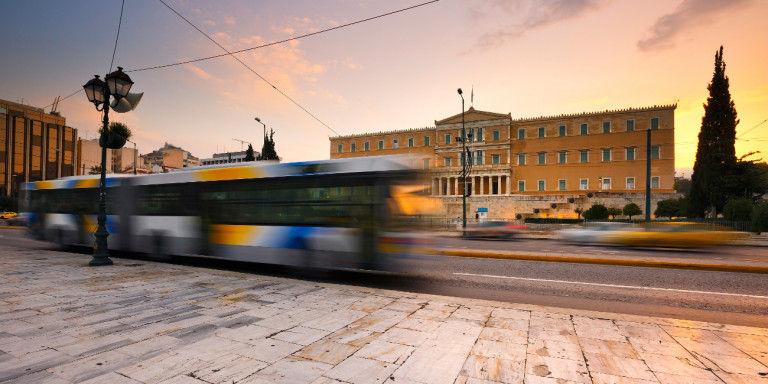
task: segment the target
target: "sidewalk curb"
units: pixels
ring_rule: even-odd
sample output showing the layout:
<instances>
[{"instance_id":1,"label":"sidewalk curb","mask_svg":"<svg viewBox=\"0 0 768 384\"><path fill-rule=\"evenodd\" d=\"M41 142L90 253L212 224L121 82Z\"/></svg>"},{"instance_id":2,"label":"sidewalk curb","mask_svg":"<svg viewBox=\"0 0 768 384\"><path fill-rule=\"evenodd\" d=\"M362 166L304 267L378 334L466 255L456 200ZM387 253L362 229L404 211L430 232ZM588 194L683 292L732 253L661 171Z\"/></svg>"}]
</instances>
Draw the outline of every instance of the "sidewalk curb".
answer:
<instances>
[{"instance_id":1,"label":"sidewalk curb","mask_svg":"<svg viewBox=\"0 0 768 384\"><path fill-rule=\"evenodd\" d=\"M731 265L723 264L690 263L684 262L641 260L614 259L583 257L557 256L537 255L491 252L462 251L444 250L435 250L435 254L449 256L506 259L533 261L562 262L572 263L613 265L643 267L700 270L731 272L768 274L768 266Z\"/></svg>"},{"instance_id":2,"label":"sidewalk curb","mask_svg":"<svg viewBox=\"0 0 768 384\"><path fill-rule=\"evenodd\" d=\"M25 229L28 227L18 226L0 226L0 229Z\"/></svg>"}]
</instances>

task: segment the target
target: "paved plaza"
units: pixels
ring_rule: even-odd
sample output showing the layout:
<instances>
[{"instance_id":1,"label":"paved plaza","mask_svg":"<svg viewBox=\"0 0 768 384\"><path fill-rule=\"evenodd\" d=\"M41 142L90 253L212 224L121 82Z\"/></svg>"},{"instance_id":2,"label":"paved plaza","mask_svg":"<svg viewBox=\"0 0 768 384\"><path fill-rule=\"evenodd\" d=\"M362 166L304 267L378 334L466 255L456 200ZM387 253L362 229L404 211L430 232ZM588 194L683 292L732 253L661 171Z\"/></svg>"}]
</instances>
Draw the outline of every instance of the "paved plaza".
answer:
<instances>
[{"instance_id":1,"label":"paved plaza","mask_svg":"<svg viewBox=\"0 0 768 384\"><path fill-rule=\"evenodd\" d=\"M113 267L87 267L89 255L0 247L0 382L19 383L315 383L381 383L404 384L427 383L631 383L768 383L768 329L679 320L594 312L354 287L117 258Z\"/></svg>"}]
</instances>

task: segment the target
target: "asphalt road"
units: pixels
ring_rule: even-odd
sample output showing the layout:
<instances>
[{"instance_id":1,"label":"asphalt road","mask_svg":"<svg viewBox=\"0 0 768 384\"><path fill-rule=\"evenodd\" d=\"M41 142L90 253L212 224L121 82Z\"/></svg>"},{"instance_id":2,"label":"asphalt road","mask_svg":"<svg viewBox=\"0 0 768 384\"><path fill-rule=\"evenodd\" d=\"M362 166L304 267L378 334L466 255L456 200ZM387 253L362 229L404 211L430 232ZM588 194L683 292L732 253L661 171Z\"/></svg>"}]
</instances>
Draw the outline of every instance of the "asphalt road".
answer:
<instances>
[{"instance_id":1,"label":"asphalt road","mask_svg":"<svg viewBox=\"0 0 768 384\"><path fill-rule=\"evenodd\" d=\"M665 317L741 325L768 327L768 276L761 274L565 263L459 257L416 255L407 264L407 273L349 272L318 274L278 267L237 263L226 263L216 260L182 258L174 261L188 264L319 281L454 296L609 312ZM586 254L593 251L616 252L626 255L636 252L664 257L677 251L639 250L563 244L552 240L530 240L509 242L448 239L442 245L475 250L490 249L506 249L540 251L547 249L559 252ZM59 249L55 246L24 238L22 230L0 229L0 244L26 248ZM741 247L705 250L706 257L766 257L768 248ZM702 256L697 252L682 252L691 257ZM89 250L81 250L87 258ZM119 255L123 257L136 257L131 255Z\"/></svg>"}]
</instances>

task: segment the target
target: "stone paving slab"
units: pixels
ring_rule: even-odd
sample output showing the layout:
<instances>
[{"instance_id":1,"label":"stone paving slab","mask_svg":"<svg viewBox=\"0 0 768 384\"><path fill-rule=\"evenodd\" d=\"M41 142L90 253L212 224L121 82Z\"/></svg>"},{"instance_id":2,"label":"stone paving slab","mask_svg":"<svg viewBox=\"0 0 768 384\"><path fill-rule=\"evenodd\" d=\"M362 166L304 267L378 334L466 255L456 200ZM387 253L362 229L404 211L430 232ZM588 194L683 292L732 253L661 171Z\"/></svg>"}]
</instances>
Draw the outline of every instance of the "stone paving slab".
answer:
<instances>
[{"instance_id":1,"label":"stone paving slab","mask_svg":"<svg viewBox=\"0 0 768 384\"><path fill-rule=\"evenodd\" d=\"M304 383L315 384L372 383L410 384L543 383L768 383L768 329L672 319L584 311L345 286L116 258L114 266L87 267L89 256L0 246L0 382L17 383Z\"/></svg>"}]
</instances>

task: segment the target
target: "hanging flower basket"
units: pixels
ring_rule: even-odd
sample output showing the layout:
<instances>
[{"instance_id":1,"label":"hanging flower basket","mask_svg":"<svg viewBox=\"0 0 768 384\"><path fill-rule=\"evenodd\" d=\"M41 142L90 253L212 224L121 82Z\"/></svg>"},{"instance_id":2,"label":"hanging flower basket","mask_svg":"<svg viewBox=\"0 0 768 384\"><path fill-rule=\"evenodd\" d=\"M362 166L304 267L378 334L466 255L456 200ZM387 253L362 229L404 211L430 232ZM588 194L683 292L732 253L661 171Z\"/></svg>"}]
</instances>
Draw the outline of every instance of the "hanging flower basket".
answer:
<instances>
[{"instance_id":1,"label":"hanging flower basket","mask_svg":"<svg viewBox=\"0 0 768 384\"><path fill-rule=\"evenodd\" d=\"M111 132L106 135L101 135L99 141L100 147L105 147L111 149L119 149L123 147L126 143L126 139L112 132ZM106 145L105 142L105 136L106 138Z\"/></svg>"},{"instance_id":2,"label":"hanging flower basket","mask_svg":"<svg viewBox=\"0 0 768 384\"><path fill-rule=\"evenodd\" d=\"M119 149L123 147L132 134L129 128L124 123L118 122L114 122L109 125L109 131L107 135L100 135L99 143L101 147L105 147L111 149Z\"/></svg>"}]
</instances>

